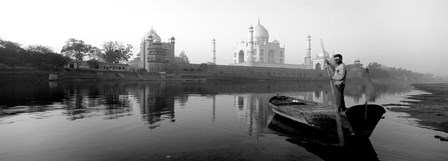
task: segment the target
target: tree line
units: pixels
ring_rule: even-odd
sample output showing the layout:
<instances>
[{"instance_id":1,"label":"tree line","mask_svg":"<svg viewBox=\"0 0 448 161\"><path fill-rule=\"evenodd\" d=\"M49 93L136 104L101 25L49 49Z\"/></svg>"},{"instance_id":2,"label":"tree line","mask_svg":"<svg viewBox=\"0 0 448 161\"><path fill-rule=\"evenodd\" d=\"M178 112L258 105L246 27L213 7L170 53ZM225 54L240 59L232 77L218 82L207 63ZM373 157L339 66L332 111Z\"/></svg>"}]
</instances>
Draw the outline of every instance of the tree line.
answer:
<instances>
[{"instance_id":1,"label":"tree line","mask_svg":"<svg viewBox=\"0 0 448 161\"><path fill-rule=\"evenodd\" d=\"M67 64L70 60L70 58L54 52L48 47L39 45L35 45L29 46L22 48L20 44L13 42L0 39L0 68L16 68L39 69L52 69L63 68L65 64Z\"/></svg>"},{"instance_id":2,"label":"tree line","mask_svg":"<svg viewBox=\"0 0 448 161\"><path fill-rule=\"evenodd\" d=\"M402 80L413 83L420 82L429 82L436 81L442 78L438 78L432 74L427 73L427 74L420 73L409 70L402 68L388 67L375 62L368 64L367 68L369 71L370 76L374 78L384 78L389 79Z\"/></svg>"},{"instance_id":3,"label":"tree line","mask_svg":"<svg viewBox=\"0 0 448 161\"><path fill-rule=\"evenodd\" d=\"M79 40L74 38L69 38L71 39L67 40L61 51L61 53L74 58L75 60L80 62L84 60L84 57L89 57L93 60L97 60L102 62L111 63L118 63L121 61L127 61L132 55L132 48L133 48L130 44L124 45L123 43L116 41L110 41L106 42L102 45L102 49L85 43L83 40Z\"/></svg>"},{"instance_id":4,"label":"tree line","mask_svg":"<svg viewBox=\"0 0 448 161\"><path fill-rule=\"evenodd\" d=\"M96 64L100 62L111 63L118 63L122 61L127 61L132 55L132 46L128 44L124 45L123 43L116 41L108 41L103 44L101 49L92 45L86 43L82 40L79 40L74 38L70 38L65 43L60 53L55 52L49 47L41 45L31 45L22 48L20 44L6 40L0 39L0 68L18 68L41 69L55 69L62 68L71 61L78 63L83 61L87 57L91 59L87 61L89 65Z\"/></svg>"},{"instance_id":5,"label":"tree line","mask_svg":"<svg viewBox=\"0 0 448 161\"><path fill-rule=\"evenodd\" d=\"M90 58L86 62L92 67L98 66L98 62L113 63L118 63L122 61L128 61L132 54L132 45L126 44L116 41L108 41L103 44L101 49L92 45L88 44L81 40L70 38L65 43L60 53L55 52L49 47L41 45L30 45L22 48L20 44L6 40L0 39L0 68L17 68L38 69L51 70L64 68L65 65L72 61L74 61L78 63L84 61L86 57ZM398 79L413 82L421 82L434 80L436 77L431 74L426 74L414 72L406 69L401 68L387 67L378 63L374 62L373 63L369 63L367 67L371 76L375 78ZM182 51L176 59L175 61L179 63L190 63L184 51Z\"/></svg>"}]
</instances>

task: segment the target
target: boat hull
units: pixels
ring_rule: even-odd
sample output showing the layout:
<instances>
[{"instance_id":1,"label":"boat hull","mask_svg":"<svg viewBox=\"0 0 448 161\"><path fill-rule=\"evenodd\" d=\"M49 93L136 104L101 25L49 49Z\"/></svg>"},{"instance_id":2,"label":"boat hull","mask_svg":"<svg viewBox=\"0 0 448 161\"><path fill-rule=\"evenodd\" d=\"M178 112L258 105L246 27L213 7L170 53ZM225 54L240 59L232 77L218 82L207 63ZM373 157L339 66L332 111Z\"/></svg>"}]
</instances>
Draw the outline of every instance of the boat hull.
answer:
<instances>
[{"instance_id":1,"label":"boat hull","mask_svg":"<svg viewBox=\"0 0 448 161\"><path fill-rule=\"evenodd\" d=\"M269 105L276 114L294 121L305 124L312 127L324 129L330 132L340 133L337 135L369 137L386 111L382 106L372 104L356 105L349 108L343 112L337 112L337 109L333 106L327 105L286 96L274 96L269 101Z\"/></svg>"}]
</instances>

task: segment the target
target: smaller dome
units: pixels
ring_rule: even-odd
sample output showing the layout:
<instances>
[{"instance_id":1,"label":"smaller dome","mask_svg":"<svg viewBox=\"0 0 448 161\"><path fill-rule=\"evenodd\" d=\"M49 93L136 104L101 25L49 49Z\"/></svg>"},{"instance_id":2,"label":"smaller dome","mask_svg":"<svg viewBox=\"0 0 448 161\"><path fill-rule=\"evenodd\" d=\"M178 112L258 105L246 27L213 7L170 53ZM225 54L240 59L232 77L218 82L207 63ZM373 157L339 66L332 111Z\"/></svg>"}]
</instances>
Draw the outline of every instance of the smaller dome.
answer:
<instances>
[{"instance_id":1,"label":"smaller dome","mask_svg":"<svg viewBox=\"0 0 448 161\"><path fill-rule=\"evenodd\" d=\"M159 35L151 28L152 29L148 32L147 33L145 36L145 39L153 38L153 42L157 42L160 43L161 41L161 39Z\"/></svg>"},{"instance_id":2,"label":"smaller dome","mask_svg":"<svg viewBox=\"0 0 448 161\"><path fill-rule=\"evenodd\" d=\"M274 40L273 43L278 44L280 43L276 40Z\"/></svg>"},{"instance_id":3,"label":"smaller dome","mask_svg":"<svg viewBox=\"0 0 448 161\"><path fill-rule=\"evenodd\" d=\"M323 53L319 53L317 56L321 58L325 57L325 54Z\"/></svg>"}]
</instances>

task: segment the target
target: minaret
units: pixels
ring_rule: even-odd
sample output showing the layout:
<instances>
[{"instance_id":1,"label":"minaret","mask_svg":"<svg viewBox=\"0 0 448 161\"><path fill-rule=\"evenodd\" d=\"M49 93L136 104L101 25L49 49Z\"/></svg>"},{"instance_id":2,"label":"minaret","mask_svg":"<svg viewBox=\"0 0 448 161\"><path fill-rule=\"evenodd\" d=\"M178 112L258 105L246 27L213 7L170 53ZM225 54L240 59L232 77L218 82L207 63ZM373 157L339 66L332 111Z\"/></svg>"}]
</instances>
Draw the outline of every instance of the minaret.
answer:
<instances>
[{"instance_id":1,"label":"minaret","mask_svg":"<svg viewBox=\"0 0 448 161\"><path fill-rule=\"evenodd\" d=\"M213 51L212 49L213 55L213 64L216 64L216 41L214 38L212 41L213 47Z\"/></svg>"},{"instance_id":2,"label":"minaret","mask_svg":"<svg viewBox=\"0 0 448 161\"><path fill-rule=\"evenodd\" d=\"M311 58L311 37L308 33L307 38L307 45L306 52L305 63L304 61L305 65L312 65Z\"/></svg>"},{"instance_id":3,"label":"minaret","mask_svg":"<svg viewBox=\"0 0 448 161\"><path fill-rule=\"evenodd\" d=\"M249 57L248 61L252 63L253 61L254 48L253 33L253 27L252 24L249 28L250 35L249 46Z\"/></svg>"},{"instance_id":4,"label":"minaret","mask_svg":"<svg viewBox=\"0 0 448 161\"><path fill-rule=\"evenodd\" d=\"M169 40L171 48L170 50L171 50L169 54L169 58L170 62L174 62L175 56L175 38L173 35Z\"/></svg>"},{"instance_id":5,"label":"minaret","mask_svg":"<svg viewBox=\"0 0 448 161\"><path fill-rule=\"evenodd\" d=\"M146 54L146 42L145 37L143 37L140 48L140 52L141 68L142 68L146 69L146 60L147 62L146 57L147 57Z\"/></svg>"}]
</instances>

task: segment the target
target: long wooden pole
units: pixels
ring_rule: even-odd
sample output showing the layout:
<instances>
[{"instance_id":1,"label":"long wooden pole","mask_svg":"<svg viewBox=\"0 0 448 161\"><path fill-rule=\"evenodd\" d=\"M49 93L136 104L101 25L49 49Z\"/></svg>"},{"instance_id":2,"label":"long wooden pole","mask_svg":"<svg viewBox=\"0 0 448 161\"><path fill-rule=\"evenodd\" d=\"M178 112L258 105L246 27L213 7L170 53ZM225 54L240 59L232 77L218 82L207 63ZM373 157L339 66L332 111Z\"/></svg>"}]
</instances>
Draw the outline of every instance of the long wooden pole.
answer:
<instances>
[{"instance_id":1,"label":"long wooden pole","mask_svg":"<svg viewBox=\"0 0 448 161\"><path fill-rule=\"evenodd\" d=\"M332 77L329 70L329 64L327 64L327 68L326 66L328 76L329 76L330 81L330 85L334 100L336 101L336 98L334 88L334 83L332 79Z\"/></svg>"},{"instance_id":2,"label":"long wooden pole","mask_svg":"<svg viewBox=\"0 0 448 161\"><path fill-rule=\"evenodd\" d=\"M366 91L365 98L366 96L365 101L365 120L367 120L368 102L368 92L369 94L368 87L368 82L370 81L373 88L373 84L371 80L370 79L370 75L368 69L369 68L366 68L365 73L366 80L365 78Z\"/></svg>"},{"instance_id":3,"label":"long wooden pole","mask_svg":"<svg viewBox=\"0 0 448 161\"><path fill-rule=\"evenodd\" d=\"M335 115L335 119L337 128L337 132L338 136L339 144L341 146L345 145L344 135L342 129L341 117L339 112L336 112ZM335 104L337 100L334 89L334 83L331 76L329 69L329 64L327 64L327 73L330 79L330 85L333 95L333 97L335 102ZM336 108L338 108L337 106Z\"/></svg>"}]
</instances>

